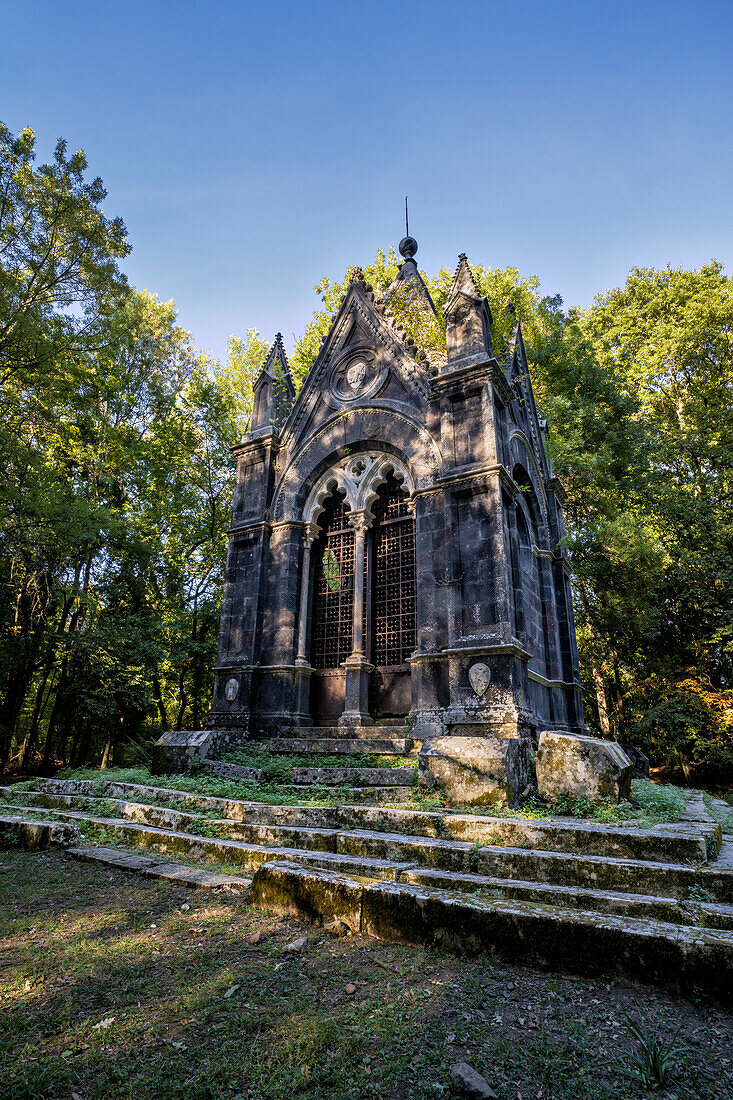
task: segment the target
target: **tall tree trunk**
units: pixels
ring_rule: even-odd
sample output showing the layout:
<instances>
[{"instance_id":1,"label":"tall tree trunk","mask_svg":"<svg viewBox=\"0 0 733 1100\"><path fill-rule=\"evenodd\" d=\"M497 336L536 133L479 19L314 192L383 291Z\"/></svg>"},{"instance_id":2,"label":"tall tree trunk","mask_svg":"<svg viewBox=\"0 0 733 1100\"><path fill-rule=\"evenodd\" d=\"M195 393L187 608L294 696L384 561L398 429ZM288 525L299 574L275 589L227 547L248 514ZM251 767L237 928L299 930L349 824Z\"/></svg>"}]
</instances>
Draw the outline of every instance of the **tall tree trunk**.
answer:
<instances>
[{"instance_id":1,"label":"tall tree trunk","mask_svg":"<svg viewBox=\"0 0 733 1100\"><path fill-rule=\"evenodd\" d=\"M162 695L162 689L157 670L153 674L153 690L157 708L160 716L164 732L171 728L166 708Z\"/></svg>"},{"instance_id":2,"label":"tall tree trunk","mask_svg":"<svg viewBox=\"0 0 733 1100\"><path fill-rule=\"evenodd\" d=\"M626 720L623 689L620 672L620 668L618 656L614 651L613 658L613 690L614 702L617 718L617 734L619 740L623 740L626 732Z\"/></svg>"},{"instance_id":3,"label":"tall tree trunk","mask_svg":"<svg viewBox=\"0 0 733 1100\"><path fill-rule=\"evenodd\" d=\"M47 682L53 666L53 654L51 654L43 671L36 693L29 727L20 756L22 770L27 771L30 765L37 738L38 726L43 698Z\"/></svg>"},{"instance_id":4,"label":"tall tree trunk","mask_svg":"<svg viewBox=\"0 0 733 1100\"><path fill-rule=\"evenodd\" d=\"M112 752L112 747L113 743L111 733L107 739L104 750L100 767L103 770L108 768L110 763L110 759Z\"/></svg>"}]
</instances>

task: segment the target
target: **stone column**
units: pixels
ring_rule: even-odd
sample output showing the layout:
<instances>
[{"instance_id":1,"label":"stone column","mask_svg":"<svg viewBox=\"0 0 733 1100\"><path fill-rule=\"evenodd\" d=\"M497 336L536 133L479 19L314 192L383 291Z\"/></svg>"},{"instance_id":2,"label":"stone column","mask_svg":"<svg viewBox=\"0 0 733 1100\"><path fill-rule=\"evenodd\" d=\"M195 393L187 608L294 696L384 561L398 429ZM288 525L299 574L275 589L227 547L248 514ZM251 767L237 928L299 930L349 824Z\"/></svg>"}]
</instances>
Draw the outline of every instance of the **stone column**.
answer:
<instances>
[{"instance_id":1,"label":"stone column","mask_svg":"<svg viewBox=\"0 0 733 1100\"><path fill-rule=\"evenodd\" d=\"M311 548L320 531L316 524L307 523L303 529L302 541L303 545L300 600L298 631L298 650L295 665L311 667L306 650L307 642L308 618L310 599L310 566Z\"/></svg>"},{"instance_id":2,"label":"stone column","mask_svg":"<svg viewBox=\"0 0 733 1100\"><path fill-rule=\"evenodd\" d=\"M298 650L295 662L296 668L296 708L300 725L312 725L312 720L309 711L310 677L312 670L307 652L307 642L310 601L310 575L311 547L321 530L316 524L308 523L303 527L302 540L303 549L302 556L300 598L298 628Z\"/></svg>"},{"instance_id":3,"label":"stone column","mask_svg":"<svg viewBox=\"0 0 733 1100\"><path fill-rule=\"evenodd\" d=\"M364 652L364 585L365 541L366 533L374 518L370 512L365 510L349 513L348 521L355 531L353 623L352 634L352 652L344 663L346 673L345 696L345 708L338 725L350 727L375 724L368 710L368 700L369 674L374 667L366 658Z\"/></svg>"}]
</instances>

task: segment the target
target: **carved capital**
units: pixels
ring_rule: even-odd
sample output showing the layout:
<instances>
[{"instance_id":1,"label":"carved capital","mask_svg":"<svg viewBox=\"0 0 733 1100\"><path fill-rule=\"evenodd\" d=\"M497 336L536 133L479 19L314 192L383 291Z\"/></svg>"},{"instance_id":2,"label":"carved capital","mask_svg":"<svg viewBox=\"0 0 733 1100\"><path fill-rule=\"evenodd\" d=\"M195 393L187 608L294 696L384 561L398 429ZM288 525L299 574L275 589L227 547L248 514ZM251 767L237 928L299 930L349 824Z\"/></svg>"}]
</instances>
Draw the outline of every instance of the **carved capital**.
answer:
<instances>
[{"instance_id":1,"label":"carved capital","mask_svg":"<svg viewBox=\"0 0 733 1100\"><path fill-rule=\"evenodd\" d=\"M370 528L374 520L374 515L369 511L365 509L349 513L347 517L347 521L352 528L358 533L363 533Z\"/></svg>"},{"instance_id":2,"label":"carved capital","mask_svg":"<svg viewBox=\"0 0 733 1100\"><path fill-rule=\"evenodd\" d=\"M313 523L306 523L303 528L302 538L304 547L310 548L320 533L320 529L318 525Z\"/></svg>"}]
</instances>

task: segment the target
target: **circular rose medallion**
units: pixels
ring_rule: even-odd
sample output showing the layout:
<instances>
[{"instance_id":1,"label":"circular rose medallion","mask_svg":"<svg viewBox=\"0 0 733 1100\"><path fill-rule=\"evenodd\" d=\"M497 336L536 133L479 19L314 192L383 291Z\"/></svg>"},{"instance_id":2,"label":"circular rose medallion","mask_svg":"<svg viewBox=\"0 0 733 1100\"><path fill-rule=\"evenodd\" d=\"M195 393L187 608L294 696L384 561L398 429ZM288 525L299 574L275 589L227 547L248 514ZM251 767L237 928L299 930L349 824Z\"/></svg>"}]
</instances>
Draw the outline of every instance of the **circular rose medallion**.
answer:
<instances>
[{"instance_id":1,"label":"circular rose medallion","mask_svg":"<svg viewBox=\"0 0 733 1100\"><path fill-rule=\"evenodd\" d=\"M361 400L379 391L388 376L389 370L387 363L377 361L372 348L352 348L332 367L324 398L333 407Z\"/></svg>"}]
</instances>

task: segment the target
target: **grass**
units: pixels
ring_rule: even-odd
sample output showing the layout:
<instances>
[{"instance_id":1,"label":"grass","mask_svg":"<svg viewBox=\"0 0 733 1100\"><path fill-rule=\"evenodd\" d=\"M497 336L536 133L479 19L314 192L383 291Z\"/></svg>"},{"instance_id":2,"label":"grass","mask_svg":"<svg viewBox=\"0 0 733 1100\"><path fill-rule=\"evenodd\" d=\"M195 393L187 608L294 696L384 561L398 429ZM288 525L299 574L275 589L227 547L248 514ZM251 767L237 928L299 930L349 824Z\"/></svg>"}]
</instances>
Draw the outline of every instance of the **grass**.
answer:
<instances>
[{"instance_id":1,"label":"grass","mask_svg":"<svg viewBox=\"0 0 733 1100\"><path fill-rule=\"evenodd\" d=\"M339 939L250 908L242 895L204 893L66 859L61 853L0 853L0 877L14 886L0 891L2 1030L0 1034L0 1100L257 1100L425 1100L451 1097L449 1066L466 1059L485 1075L500 1100L643 1100L651 1095L636 1066L639 1044L623 1025L628 1016L642 1020L647 1034L683 1047L669 1073L668 1100L733 1100L733 1055L726 1043L733 1019L718 1006L642 989L522 969L490 956L467 959L382 944L355 935ZM283 946L307 933L308 945L300 956L284 953Z\"/></svg>"},{"instance_id":2,"label":"grass","mask_svg":"<svg viewBox=\"0 0 733 1100\"><path fill-rule=\"evenodd\" d=\"M519 808L487 806L450 806L439 792L423 790L414 785L410 801L391 804L398 808L443 812L474 813L503 818L544 819L560 816L568 816L610 824L625 823L641 828L677 821L684 810L690 792L670 784L659 784L647 779L634 779L632 784L630 801L623 801L617 805L606 799L596 802L586 799L549 798L533 795ZM100 796L103 782L112 782L156 786L191 794L280 805L340 806L352 802L354 798L338 787L325 789L317 786L296 788L271 776L288 774L292 766L321 766L322 759L334 762L323 766L366 766L353 763L359 757L296 757L297 764L288 756L287 768L283 768L283 761L261 752L257 757L270 759L271 777L260 783L205 774L153 776L146 766L127 768L66 770L59 773L60 778L96 780ZM38 781L30 780L13 785L14 792L34 789ZM132 801L160 801L132 794L127 796ZM733 829L733 812L724 824L725 832ZM175 807L186 810L185 797ZM367 757L373 766L374 758Z\"/></svg>"},{"instance_id":3,"label":"grass","mask_svg":"<svg viewBox=\"0 0 733 1100\"><path fill-rule=\"evenodd\" d=\"M721 826L723 834L728 835L733 835L733 793L726 798L730 808L727 810L722 808L721 803L723 799L714 799L708 794L704 792L703 796L707 809L710 814Z\"/></svg>"}]
</instances>

